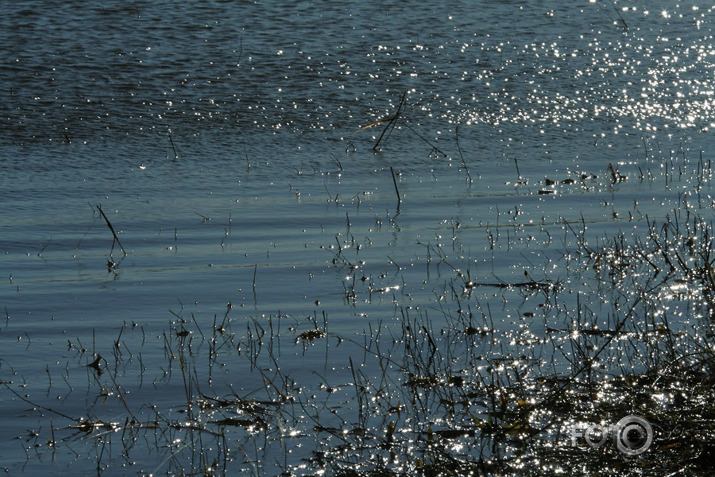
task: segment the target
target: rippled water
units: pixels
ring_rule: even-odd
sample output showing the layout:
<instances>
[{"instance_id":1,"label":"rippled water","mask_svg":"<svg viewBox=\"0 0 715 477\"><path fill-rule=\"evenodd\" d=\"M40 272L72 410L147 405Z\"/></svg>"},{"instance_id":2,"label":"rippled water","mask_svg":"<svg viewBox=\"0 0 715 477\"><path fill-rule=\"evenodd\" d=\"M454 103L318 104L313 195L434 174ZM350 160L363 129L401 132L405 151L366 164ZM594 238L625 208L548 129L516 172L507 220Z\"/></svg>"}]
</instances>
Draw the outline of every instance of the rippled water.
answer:
<instances>
[{"instance_id":1,"label":"rippled water","mask_svg":"<svg viewBox=\"0 0 715 477\"><path fill-rule=\"evenodd\" d=\"M647 235L647 220L661 220L687 202L709 219L713 204L709 162L715 149L713 7L707 2L598 1L582 2L378 2L203 2L199 5L170 2L11 2L0 19L0 199L0 298L6 318L1 329L0 378L3 382L0 460L11 473L49 468L87 472L99 466L111 473L168 472L202 466L169 462L160 448L123 457L73 438L47 450L53 426L61 434L60 414L123 423L127 393L138 416L151 401L170 416L181 405L186 381L166 376L168 335L194 325L205 333L229 310L237 344L253 323L283 323L278 366L308 389L328 377L337 384L354 381L347 363L356 349L331 343L304 348L299 334L328 320L330 333L361 340L372 328L395 334L408 309L427 314L438 330L463 304L450 301L448 283L460 274L478 283L518 283L526 280L563 282L568 292L559 299L479 289L464 302L489 309L508 349L518 329L539 337L583 296L599 303L600 286L579 277L563 259L576 244L568 223L587 227L592 241L606 234ZM254 394L264 381L235 353L209 378L196 376L204 392ZM274 442L260 459L247 451L234 457L234 469L255 470L254 459L273 470L297 467L311 450ZM123 368L96 378L86 364L117 352L125 342ZM681 327L688 327L701 316L684 304ZM550 311L527 324L523 319L546 307ZM117 245L98 205L119 236ZM102 385L116 392L97 397Z\"/></svg>"}]
</instances>

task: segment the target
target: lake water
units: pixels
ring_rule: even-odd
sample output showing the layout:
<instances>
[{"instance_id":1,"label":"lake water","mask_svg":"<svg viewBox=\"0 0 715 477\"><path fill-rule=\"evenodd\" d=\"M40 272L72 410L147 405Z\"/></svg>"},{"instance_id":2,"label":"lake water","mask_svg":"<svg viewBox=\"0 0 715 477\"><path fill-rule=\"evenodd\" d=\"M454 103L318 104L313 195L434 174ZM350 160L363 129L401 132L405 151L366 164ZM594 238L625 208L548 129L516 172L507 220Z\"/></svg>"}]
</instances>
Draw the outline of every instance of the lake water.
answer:
<instances>
[{"instance_id":1,"label":"lake water","mask_svg":"<svg viewBox=\"0 0 715 477\"><path fill-rule=\"evenodd\" d=\"M201 420L186 402L188 387L206 396L269 399L291 391L306 398L357 382L352 361L363 363L365 376L384 376L384 369L370 367L365 350L376 336L390 349L412 317L419 316L437 330L450 328L466 308L487 310L505 357L572 319L577 300L587 300L606 324L610 305L596 281L583 276L583 262L568 258L584 226L592 243L605 236L646 237L649 221L663 221L688 204L710 221L713 203L709 164L715 150L715 56L712 3L701 1L615 1L379 2L146 2L16 2L4 4L0 27L0 305L5 316L0 329L0 465L10 473L168 474L201 472L212 465L201 445L182 436L176 426L127 438L130 419L147 423ZM276 425L263 442L254 431L230 428L218 445L231 450L223 473L313 472L307 459L322 443L306 434L317 425L306 406L293 412L306 426ZM686 302L672 302L672 326L687 329L702 318ZM518 283L560 284L561 292L525 292ZM251 347L261 330L272 338L270 356ZM461 302L450 288L455 282L469 285ZM81 429L78 419L107 425ZM352 413L348 397L338 407ZM318 409L332 425L329 408Z\"/></svg>"}]
</instances>

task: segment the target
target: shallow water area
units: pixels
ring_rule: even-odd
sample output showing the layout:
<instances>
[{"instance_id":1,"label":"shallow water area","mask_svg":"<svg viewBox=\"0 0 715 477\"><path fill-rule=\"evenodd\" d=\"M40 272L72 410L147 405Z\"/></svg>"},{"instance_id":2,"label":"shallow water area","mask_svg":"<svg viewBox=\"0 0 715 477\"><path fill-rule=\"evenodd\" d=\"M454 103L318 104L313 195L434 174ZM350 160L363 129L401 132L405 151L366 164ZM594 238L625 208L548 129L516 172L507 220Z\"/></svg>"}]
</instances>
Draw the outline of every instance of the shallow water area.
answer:
<instances>
[{"instance_id":1,"label":"shallow water area","mask_svg":"<svg viewBox=\"0 0 715 477\"><path fill-rule=\"evenodd\" d=\"M198 6L147 2L66 3L60 7L40 1L14 2L0 20L0 71L0 241L0 461L7 472L266 474L292 473L463 471L478 461L482 472L519 472L519 458L542 457L538 472L571 471L567 459L545 458L539 439L561 439L557 424L535 431L545 420L566 423L570 410L548 404L523 418L528 399L548 401L564 380L574 390L585 376L614 385L620 375L649 376L665 346L690 358L710 353L711 276L710 231L713 203L713 6L705 2L483 2L433 6L418 2L266 3L205 2ZM581 448L593 476L617 471ZM663 458L678 446L658 435L651 458ZM454 461L442 462L420 445L443 447ZM634 402L634 412L655 406Z\"/></svg>"}]
</instances>

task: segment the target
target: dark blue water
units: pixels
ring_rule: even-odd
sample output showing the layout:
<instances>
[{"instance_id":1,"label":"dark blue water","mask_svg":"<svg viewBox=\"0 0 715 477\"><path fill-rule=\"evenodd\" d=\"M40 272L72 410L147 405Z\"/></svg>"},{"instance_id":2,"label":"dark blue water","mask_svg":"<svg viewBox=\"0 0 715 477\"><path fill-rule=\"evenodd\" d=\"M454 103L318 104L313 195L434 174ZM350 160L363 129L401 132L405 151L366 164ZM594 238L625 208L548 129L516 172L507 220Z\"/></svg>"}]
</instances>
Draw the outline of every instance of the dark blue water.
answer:
<instances>
[{"instance_id":1,"label":"dark blue water","mask_svg":"<svg viewBox=\"0 0 715 477\"><path fill-rule=\"evenodd\" d=\"M368 328L397 330L406 310L426 310L440 327L457 304L442 305L448 282L460 273L486 282L523 280L524 272L565 281L573 294L596 294L597 286L576 277L558 261L572 243L564 221L581 221L593 234L642 233L646 217L658 219L682 206L684 198L711 214L713 189L702 168L715 151L713 8L708 2L599 1L449 2L435 7L427 2L255 2L209 1L186 5L174 2L11 2L4 5L0 26L0 302L5 319L0 332L1 464L10 473L47 471L118 474L190 472L207 466L186 457L168 435L146 437L127 456L97 444L88 432L72 436L69 418L114 422L121 433L129 406L138 420L151 419L148 403L155 403L166 416L178 413L186 387L177 370L168 378L166 368L178 352L167 350L166 337L186 323L208 332L230 307L236 350L211 377L195 374L204 392L250 395L266 384L243 360L238 343L250 341L250 323L283 322L280 368L307 387L319 381L309 370L321 368L340 384L351 381L348 347L305 353L295 337L327 315L332 333L362 339ZM229 472L269 473L299 466L312 445L302 443L291 457L279 437L259 452L250 435L226 438L244 451L231 455ZM529 305L523 296L507 297L492 290L481 297L500 311L494 325L508 337ZM92 376L92 352L114 360L113 372ZM629 180L612 184L609 163ZM548 325L537 320L526 328L537 335ZM444 262L436 266L435 250L443 250ZM119 342L127 343L123 357L116 357Z\"/></svg>"}]
</instances>

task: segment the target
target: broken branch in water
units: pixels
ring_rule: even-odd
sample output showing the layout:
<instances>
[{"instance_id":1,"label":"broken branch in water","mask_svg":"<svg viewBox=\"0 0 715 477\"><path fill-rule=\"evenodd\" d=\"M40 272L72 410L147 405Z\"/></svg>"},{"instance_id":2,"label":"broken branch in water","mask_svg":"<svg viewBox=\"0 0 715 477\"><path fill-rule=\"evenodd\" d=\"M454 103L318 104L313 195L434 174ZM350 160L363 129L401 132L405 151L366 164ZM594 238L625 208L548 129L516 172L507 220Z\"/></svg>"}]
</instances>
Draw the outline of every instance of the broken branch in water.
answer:
<instances>
[{"instance_id":1,"label":"broken branch in water","mask_svg":"<svg viewBox=\"0 0 715 477\"><path fill-rule=\"evenodd\" d=\"M99 212L104 219L108 227L113 235L113 239L112 248L110 252L110 258L116 241L117 245L118 244L125 257L127 253L123 247L111 223L103 211L101 205L97 204L96 207Z\"/></svg>"},{"instance_id":2,"label":"broken branch in water","mask_svg":"<svg viewBox=\"0 0 715 477\"><path fill-rule=\"evenodd\" d=\"M391 132L394 128L397 120L400 116L404 107L405 102L407 93L405 91L402 96L398 105L396 113L391 117L376 121L360 128L358 131L362 130L387 122L387 124L380 135L372 149L375 151L379 150L380 146L383 142L383 136L386 141L390 134L387 131ZM387 137L384 135L387 134Z\"/></svg>"}]
</instances>

